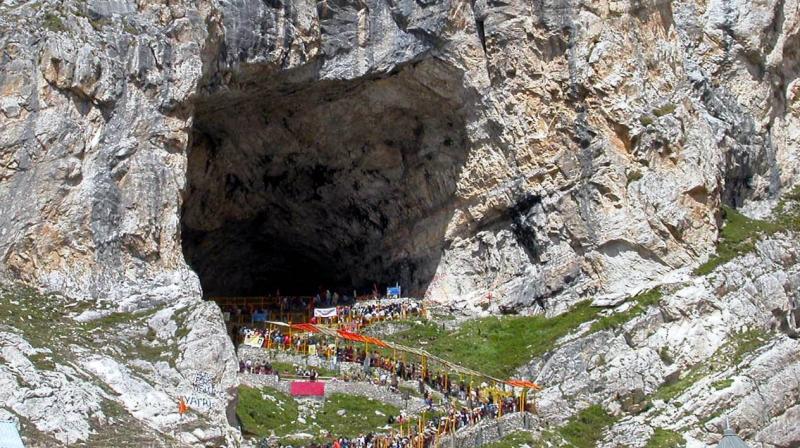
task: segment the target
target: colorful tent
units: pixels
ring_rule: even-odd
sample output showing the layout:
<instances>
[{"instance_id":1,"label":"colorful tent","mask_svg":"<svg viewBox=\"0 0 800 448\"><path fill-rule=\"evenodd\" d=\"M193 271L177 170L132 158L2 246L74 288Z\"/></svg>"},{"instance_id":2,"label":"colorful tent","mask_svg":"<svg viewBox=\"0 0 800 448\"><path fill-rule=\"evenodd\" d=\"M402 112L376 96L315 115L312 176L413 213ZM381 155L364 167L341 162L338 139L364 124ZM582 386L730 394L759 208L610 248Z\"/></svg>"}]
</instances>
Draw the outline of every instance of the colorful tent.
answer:
<instances>
[{"instance_id":1,"label":"colorful tent","mask_svg":"<svg viewBox=\"0 0 800 448\"><path fill-rule=\"evenodd\" d=\"M459 374L483 378L499 383L504 383L516 387L538 390L542 388L535 383L524 380L511 380L505 381L482 373L459 365L441 358L421 349L409 347L399 344L352 332L342 329L336 330L332 328L315 324L306 323L302 324L292 324L291 328L295 330L321 334L354 342L370 344L376 346L395 350L427 358L430 361L434 361L445 366L449 369ZM288 324L276 322L268 322L271 324L288 327Z\"/></svg>"}]
</instances>

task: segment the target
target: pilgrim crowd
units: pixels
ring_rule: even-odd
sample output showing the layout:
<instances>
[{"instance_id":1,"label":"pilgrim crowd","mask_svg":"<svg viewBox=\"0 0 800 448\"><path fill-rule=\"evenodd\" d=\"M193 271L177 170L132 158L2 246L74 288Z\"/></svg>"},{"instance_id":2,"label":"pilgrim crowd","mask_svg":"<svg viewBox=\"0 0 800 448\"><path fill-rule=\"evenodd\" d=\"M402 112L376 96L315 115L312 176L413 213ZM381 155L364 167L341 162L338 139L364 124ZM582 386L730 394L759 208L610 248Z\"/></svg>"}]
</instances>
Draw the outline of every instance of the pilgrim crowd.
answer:
<instances>
[{"instance_id":1,"label":"pilgrim crowd","mask_svg":"<svg viewBox=\"0 0 800 448\"><path fill-rule=\"evenodd\" d=\"M386 432L364 434L351 438L331 438L327 442L282 447L291 448L303 446L307 448L428 448L434 446L440 437L484 420L519 411L529 406L525 400L483 382L477 388L460 377L456 380L445 371L431 369L422 358L419 362L386 354L387 350L369 350L367 345L337 342L318 334L294 331L285 325L267 324L263 318L258 319L266 324L260 327L256 325L233 327L235 343L275 350L290 351L321 358L327 362L330 370L339 371L339 363L358 363L364 368L348 369L349 374L338 376L339 380L353 380L370 381L400 394L400 380L415 382L420 396L425 403L425 413L431 417L410 422L404 414L388 417ZM318 295L309 302L299 301L300 306L309 306L310 316L314 315L313 307L336 307L335 319L328 318L326 322L353 332L375 321L400 319L425 314L424 309L418 301L409 299L362 303L329 292L323 295ZM240 361L240 373L273 375L292 374L289 372L278 372L269 361L255 361ZM319 373L313 368L295 365L295 376L315 381ZM234 314L246 312L251 316L269 315L269 310L254 308L246 310L231 308L226 311ZM443 398L437 408L430 389L440 392ZM323 323L312 317L309 323ZM279 445L258 444L265 447Z\"/></svg>"},{"instance_id":2,"label":"pilgrim crowd","mask_svg":"<svg viewBox=\"0 0 800 448\"><path fill-rule=\"evenodd\" d=\"M429 419L411 420L403 412L398 416L388 416L385 432L363 434L350 438L333 438L323 443L311 443L304 445L285 445L281 448L297 448L301 447L310 448L426 448L434 446L440 438L466 427L474 425L484 420L496 418L503 414L519 411L519 402L510 397L502 400L502 405L505 411L501 413L497 405L491 400L485 403L481 403L472 409L466 406L452 406L445 412L437 412L431 408L432 413Z\"/></svg>"},{"instance_id":3,"label":"pilgrim crowd","mask_svg":"<svg viewBox=\"0 0 800 448\"><path fill-rule=\"evenodd\" d=\"M338 328L345 328L351 331L357 331L365 326L378 321L393 320L424 315L424 309L420 301L413 299L395 299L375 302L358 302L352 305L337 306L331 315L336 317L315 317L314 308L310 309L309 316L305 320L313 324L319 323L332 325ZM271 311L267 308L251 305L245 307L234 304L223 306L223 312L226 322L230 323L229 327L235 344L242 342L248 336L255 333L265 338L265 348L267 334L276 348L284 347L289 349L292 335L286 328L270 328ZM245 322L240 327L236 322Z\"/></svg>"}]
</instances>

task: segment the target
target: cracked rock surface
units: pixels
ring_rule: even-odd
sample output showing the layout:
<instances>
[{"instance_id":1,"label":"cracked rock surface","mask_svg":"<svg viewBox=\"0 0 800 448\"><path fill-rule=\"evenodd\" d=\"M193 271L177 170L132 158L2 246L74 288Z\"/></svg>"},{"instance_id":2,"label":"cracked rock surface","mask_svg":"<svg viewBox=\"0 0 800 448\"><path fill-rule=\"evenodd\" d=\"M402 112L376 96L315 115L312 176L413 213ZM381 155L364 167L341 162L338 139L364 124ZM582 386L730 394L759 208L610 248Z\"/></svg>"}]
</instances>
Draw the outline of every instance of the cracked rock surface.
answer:
<instances>
[{"instance_id":1,"label":"cracked rock surface","mask_svg":"<svg viewBox=\"0 0 800 448\"><path fill-rule=\"evenodd\" d=\"M709 255L717 236L722 203L759 214L798 179L800 11L797 0L627 0L445 1L175 0L6 0L0 12L0 278L60 294L59 307L81 306L81 314L56 317L82 337L72 344L38 340L23 319L4 324L0 381L17 386L1 407L40 429L50 444L89 440L105 399L122 407L121 416L155 434L197 444L236 439L228 422L236 383L233 352L216 308L201 301L203 294L252 294L305 282L354 285L401 282L407 291L467 310L559 313L589 294L614 301ZM666 343L686 346L678 366L707 357L724 344L730 327L764 326L772 306L781 307L796 278L723 271L715 279L682 286L627 339L603 333L570 343L580 347L620 347L607 361L613 370L587 370L596 360L564 356L564 364L542 365L541 376L593 378L630 392L651 390L675 367L661 366L657 350ZM148 406L148 397L176 399L200 369L213 378L215 403L202 417L205 427L174 429L177 406ZM786 409L755 435L779 447L782 435L797 410ZM68 398L63 426L39 417L53 390ZM44 375L22 360L57 347L53 373ZM759 246L759 260L771 254L793 261L795 248ZM120 324L107 316L153 312L154 321ZM592 395L583 384L565 379L562 390ZM111 340L83 332L94 321Z\"/></svg>"}]
</instances>

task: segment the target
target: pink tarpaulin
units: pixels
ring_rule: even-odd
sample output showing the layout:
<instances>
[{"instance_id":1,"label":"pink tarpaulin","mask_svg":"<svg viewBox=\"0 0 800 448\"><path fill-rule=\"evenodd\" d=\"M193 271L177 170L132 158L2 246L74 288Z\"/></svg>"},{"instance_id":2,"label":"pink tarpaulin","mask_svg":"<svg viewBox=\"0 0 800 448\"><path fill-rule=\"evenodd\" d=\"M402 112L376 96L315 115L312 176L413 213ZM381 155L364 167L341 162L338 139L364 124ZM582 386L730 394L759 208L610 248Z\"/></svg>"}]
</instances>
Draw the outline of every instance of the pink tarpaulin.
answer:
<instances>
[{"instance_id":1,"label":"pink tarpaulin","mask_svg":"<svg viewBox=\"0 0 800 448\"><path fill-rule=\"evenodd\" d=\"M317 381L313 382L297 381L293 381L290 386L290 392L292 396L324 396L325 387L325 383Z\"/></svg>"}]
</instances>

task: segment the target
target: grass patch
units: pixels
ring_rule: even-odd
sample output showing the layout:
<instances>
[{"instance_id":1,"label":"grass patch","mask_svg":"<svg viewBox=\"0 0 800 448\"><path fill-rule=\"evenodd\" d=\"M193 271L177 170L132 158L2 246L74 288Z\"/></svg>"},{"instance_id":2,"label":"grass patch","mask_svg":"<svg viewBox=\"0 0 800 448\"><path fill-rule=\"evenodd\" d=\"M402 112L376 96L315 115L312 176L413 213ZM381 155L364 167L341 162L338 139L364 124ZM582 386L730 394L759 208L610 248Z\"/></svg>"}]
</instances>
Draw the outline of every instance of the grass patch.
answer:
<instances>
[{"instance_id":1,"label":"grass patch","mask_svg":"<svg viewBox=\"0 0 800 448\"><path fill-rule=\"evenodd\" d=\"M722 379L724 380L719 380L712 383L712 388L713 386L715 390L720 390L725 389L729 387L733 384L733 379Z\"/></svg>"},{"instance_id":2,"label":"grass patch","mask_svg":"<svg viewBox=\"0 0 800 448\"><path fill-rule=\"evenodd\" d=\"M670 114L674 112L676 108L675 104L670 102L665 104L660 107L653 109L652 112L656 117L661 117Z\"/></svg>"},{"instance_id":3,"label":"grass patch","mask_svg":"<svg viewBox=\"0 0 800 448\"><path fill-rule=\"evenodd\" d=\"M675 382L662 385L654 394L652 398L668 401L680 395L698 381L714 372L738 365L743 360L744 356L764 345L769 339L769 335L760 330L749 330L735 335L715 352L707 361L692 368Z\"/></svg>"},{"instance_id":4,"label":"grass patch","mask_svg":"<svg viewBox=\"0 0 800 448\"><path fill-rule=\"evenodd\" d=\"M132 312L120 312L112 313L106 316L90 321L85 324L88 329L106 328L110 328L125 324L132 323L143 320L152 316L158 310L154 309L149 309Z\"/></svg>"},{"instance_id":5,"label":"grass patch","mask_svg":"<svg viewBox=\"0 0 800 448\"><path fill-rule=\"evenodd\" d=\"M633 306L624 312L616 313L600 318L591 325L590 331L594 332L609 329L618 328L635 317L645 313L650 306L658 304L662 297L662 294L659 289L655 289L639 294L631 299L636 302Z\"/></svg>"},{"instance_id":6,"label":"grass patch","mask_svg":"<svg viewBox=\"0 0 800 448\"><path fill-rule=\"evenodd\" d=\"M99 18L93 18L89 20L89 21L91 25L96 31L100 31L106 26L110 24L111 24L111 20L106 18L101 17Z\"/></svg>"},{"instance_id":7,"label":"grass patch","mask_svg":"<svg viewBox=\"0 0 800 448\"><path fill-rule=\"evenodd\" d=\"M44 15L44 26L51 31L56 32L62 32L67 30L62 20L59 16L49 12Z\"/></svg>"},{"instance_id":8,"label":"grass patch","mask_svg":"<svg viewBox=\"0 0 800 448\"><path fill-rule=\"evenodd\" d=\"M177 340L181 340L187 336L190 332L191 328L187 326L179 326L176 331L175 336Z\"/></svg>"},{"instance_id":9,"label":"grass patch","mask_svg":"<svg viewBox=\"0 0 800 448\"><path fill-rule=\"evenodd\" d=\"M639 120L642 125L645 126L649 126L653 124L654 123L654 119L652 116L648 115L642 115Z\"/></svg>"},{"instance_id":10,"label":"grass patch","mask_svg":"<svg viewBox=\"0 0 800 448\"><path fill-rule=\"evenodd\" d=\"M0 285L0 326L6 325L12 328L34 347L49 347L52 351L52 358L57 364L62 355L68 352L68 344L73 343L91 345L91 341L82 325L68 317L67 302L58 296L40 293L34 289L23 285Z\"/></svg>"},{"instance_id":11,"label":"grass patch","mask_svg":"<svg viewBox=\"0 0 800 448\"><path fill-rule=\"evenodd\" d=\"M677 432L660 428L655 428L653 435L649 439L645 448L679 448L685 446L686 441L683 436L678 433Z\"/></svg>"},{"instance_id":12,"label":"grass patch","mask_svg":"<svg viewBox=\"0 0 800 448\"><path fill-rule=\"evenodd\" d=\"M763 236L768 236L781 231L800 231L800 185L784 196L778 204L772 217L768 220L761 220L751 219L743 215L731 207L723 206L722 210L724 223L721 230L716 252L708 261L697 267L694 271L694 275L706 275L712 272L719 266L738 256L743 255L754 250L756 241Z\"/></svg>"},{"instance_id":13,"label":"grass patch","mask_svg":"<svg viewBox=\"0 0 800 448\"><path fill-rule=\"evenodd\" d=\"M321 376L337 376L338 372L329 369L324 367L308 366L300 364L295 364L287 362L275 361L269 361L274 370L278 371L282 375L286 374L293 375L296 373L296 365L304 369L314 370Z\"/></svg>"},{"instance_id":14,"label":"grass patch","mask_svg":"<svg viewBox=\"0 0 800 448\"><path fill-rule=\"evenodd\" d=\"M138 35L141 33L140 32L135 26L128 22L123 23L123 29L126 33L134 35Z\"/></svg>"},{"instance_id":15,"label":"grass patch","mask_svg":"<svg viewBox=\"0 0 800 448\"><path fill-rule=\"evenodd\" d=\"M281 392L271 388L253 388L245 386L239 386L239 398L236 413L242 425L242 429L244 433L261 437L269 436L273 430L277 436L283 436L301 430L296 424L298 416L298 409L297 404L293 398Z\"/></svg>"},{"instance_id":16,"label":"grass patch","mask_svg":"<svg viewBox=\"0 0 800 448\"><path fill-rule=\"evenodd\" d=\"M495 442L488 444L482 446L485 448L517 448L523 445L535 446L536 441L531 433L523 431L518 431L510 434Z\"/></svg>"},{"instance_id":17,"label":"grass patch","mask_svg":"<svg viewBox=\"0 0 800 448\"><path fill-rule=\"evenodd\" d=\"M126 356L130 359L139 359L154 363L161 360L167 354L173 352L169 349L173 346L156 344L152 345L144 342L145 341L137 341L133 348L126 352ZM174 358L177 358L177 353L174 353Z\"/></svg>"},{"instance_id":18,"label":"grass patch","mask_svg":"<svg viewBox=\"0 0 800 448\"><path fill-rule=\"evenodd\" d=\"M626 173L627 180L626 185L630 185L630 184L643 178L643 174L641 171L637 170L633 170Z\"/></svg>"},{"instance_id":19,"label":"grass patch","mask_svg":"<svg viewBox=\"0 0 800 448\"><path fill-rule=\"evenodd\" d=\"M664 345L659 351L659 356L662 361L663 362L667 365L671 365L674 363L674 359L668 347Z\"/></svg>"},{"instance_id":20,"label":"grass patch","mask_svg":"<svg viewBox=\"0 0 800 448\"><path fill-rule=\"evenodd\" d=\"M56 365L53 359L48 353L36 353L30 356L29 359L37 370L44 370L51 371L55 370Z\"/></svg>"},{"instance_id":21,"label":"grass patch","mask_svg":"<svg viewBox=\"0 0 800 448\"><path fill-rule=\"evenodd\" d=\"M418 389L412 387L401 385L399 385L398 388L401 395L403 394L407 394L408 395L410 399L416 397L421 397L421 394L420 394Z\"/></svg>"},{"instance_id":22,"label":"grass patch","mask_svg":"<svg viewBox=\"0 0 800 448\"><path fill-rule=\"evenodd\" d=\"M399 415L399 409L394 406L364 397L337 393L328 397L321 411L317 414L316 423L322 428L335 436L352 437L365 433L372 432L378 428L386 425L388 417ZM337 414L341 410L345 410L344 416ZM377 411L384 415L379 415Z\"/></svg>"},{"instance_id":23,"label":"grass patch","mask_svg":"<svg viewBox=\"0 0 800 448\"><path fill-rule=\"evenodd\" d=\"M520 366L552 349L556 341L574 330L580 325L595 318L598 310L590 306L590 301L584 301L574 306L570 311L549 319L542 316L521 316L489 317L467 321L457 330L450 332L442 330L440 326L431 322L418 322L408 329L386 337L395 342L414 347L419 347L443 358L490 375L501 377L507 377Z\"/></svg>"},{"instance_id":24,"label":"grass patch","mask_svg":"<svg viewBox=\"0 0 800 448\"><path fill-rule=\"evenodd\" d=\"M557 430L563 438L573 446L577 448L593 448L603 438L603 430L615 422L617 419L610 415L599 405L595 404L585 409L574 416L562 427Z\"/></svg>"},{"instance_id":25,"label":"grass patch","mask_svg":"<svg viewBox=\"0 0 800 448\"><path fill-rule=\"evenodd\" d=\"M751 219L743 215L731 207L722 206L724 224L720 233L720 237L715 255L694 270L694 275L707 275L719 266L738 256L754 250L756 241L759 235L771 234L777 231L778 227L772 222Z\"/></svg>"}]
</instances>

